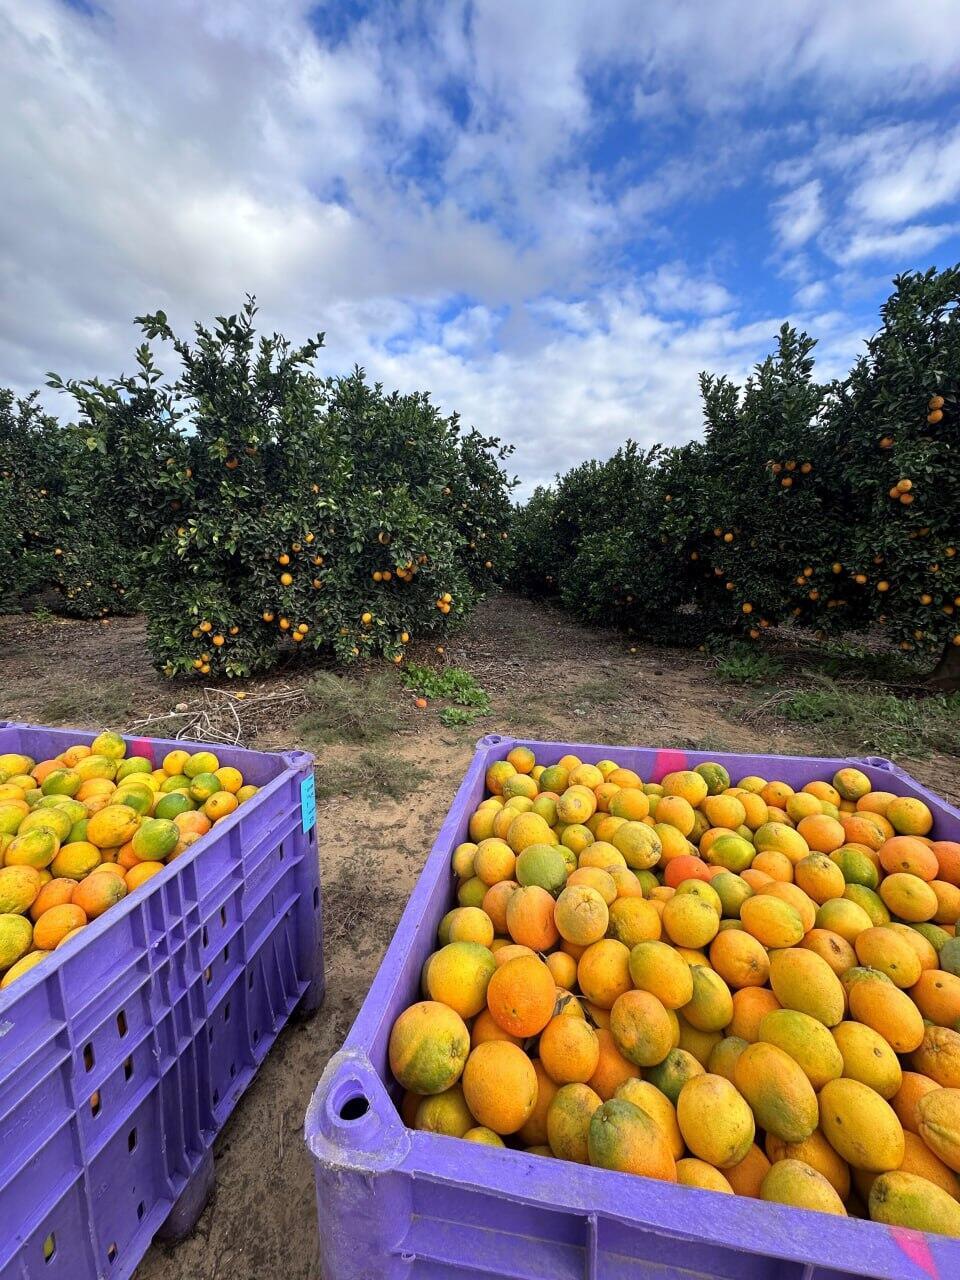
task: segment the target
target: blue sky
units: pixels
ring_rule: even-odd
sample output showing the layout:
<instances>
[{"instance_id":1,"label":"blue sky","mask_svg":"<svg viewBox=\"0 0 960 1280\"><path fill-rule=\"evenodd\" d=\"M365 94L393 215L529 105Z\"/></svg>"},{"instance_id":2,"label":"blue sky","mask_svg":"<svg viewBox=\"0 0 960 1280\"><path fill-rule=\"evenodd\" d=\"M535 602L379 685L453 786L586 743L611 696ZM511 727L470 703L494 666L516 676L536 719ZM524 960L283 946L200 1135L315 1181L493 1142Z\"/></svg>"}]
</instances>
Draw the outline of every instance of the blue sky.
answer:
<instances>
[{"instance_id":1,"label":"blue sky","mask_svg":"<svg viewBox=\"0 0 960 1280\"><path fill-rule=\"evenodd\" d=\"M0 210L0 383L28 390L51 368L69 376L110 375L132 365L132 315L163 306L178 325L236 308L246 290L257 293L264 322L298 339L325 329L324 369L336 373L358 362L390 386L429 388L443 408L518 445L514 463L526 488L587 457L605 457L629 435L645 443L691 439L702 429L695 376L702 367L742 377L788 318L818 336L821 373L841 373L871 330L895 272L960 261L960 4L955 0L785 0L773 6L750 0L600 0L495 0L302 5L282 0L172 0L149 6L114 0L8 0L0 9L1 166L7 195Z\"/></svg>"}]
</instances>

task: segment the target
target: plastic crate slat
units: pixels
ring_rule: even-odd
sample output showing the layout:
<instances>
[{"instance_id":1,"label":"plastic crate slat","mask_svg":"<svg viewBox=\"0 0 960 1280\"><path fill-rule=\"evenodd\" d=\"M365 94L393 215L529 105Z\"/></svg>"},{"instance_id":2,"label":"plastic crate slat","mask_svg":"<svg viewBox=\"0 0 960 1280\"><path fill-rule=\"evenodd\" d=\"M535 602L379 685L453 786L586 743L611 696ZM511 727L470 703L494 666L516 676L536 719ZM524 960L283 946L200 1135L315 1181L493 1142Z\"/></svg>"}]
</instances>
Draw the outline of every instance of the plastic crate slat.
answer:
<instances>
[{"instance_id":1,"label":"plastic crate slat","mask_svg":"<svg viewBox=\"0 0 960 1280\"><path fill-rule=\"evenodd\" d=\"M337 1280L439 1280L443 1277L479 1275L525 1280L585 1277L589 1280L764 1280L932 1280L960 1274L960 1243L943 1237L892 1231L880 1224L844 1219L586 1167L515 1151L481 1147L465 1155L463 1142L405 1129L397 1111L398 1090L387 1064L387 1046L394 1019L419 996L421 967L434 945L436 927L456 895L450 860L454 847L465 838L468 816L483 797L486 768L517 744L532 747L539 763L551 764L570 751L590 763L610 756L648 780L713 759L726 766L734 779L753 773L799 785L851 764L864 769L875 788L921 797L932 809L941 838L960 840L960 813L886 760L746 755L515 740L491 735L480 742L342 1050L329 1062L306 1113L305 1136L315 1165L321 1273ZM910 1250L908 1238L922 1243L924 1266Z\"/></svg>"},{"instance_id":2,"label":"plastic crate slat","mask_svg":"<svg viewBox=\"0 0 960 1280\"><path fill-rule=\"evenodd\" d=\"M314 1007L322 997L322 908L314 834L300 830L299 783L313 767L305 753L273 755L217 746L222 763L237 766L260 791L149 882L84 929L84 933L0 995L0 1280L127 1280L176 1204L179 1223L200 1211L213 1141L302 992L310 991ZM91 733L7 724L0 727L0 751L23 751L39 759L56 755L71 743L93 741ZM128 740L131 754L148 754L156 764L181 742ZM214 1102L213 1054L236 1067L229 1089ZM219 1025L211 1043L212 1020L223 1011L225 994L210 991L218 984L236 994L236 1016ZM261 963L268 950L284 960ZM211 964L221 965L215 982Z\"/></svg>"}]
</instances>

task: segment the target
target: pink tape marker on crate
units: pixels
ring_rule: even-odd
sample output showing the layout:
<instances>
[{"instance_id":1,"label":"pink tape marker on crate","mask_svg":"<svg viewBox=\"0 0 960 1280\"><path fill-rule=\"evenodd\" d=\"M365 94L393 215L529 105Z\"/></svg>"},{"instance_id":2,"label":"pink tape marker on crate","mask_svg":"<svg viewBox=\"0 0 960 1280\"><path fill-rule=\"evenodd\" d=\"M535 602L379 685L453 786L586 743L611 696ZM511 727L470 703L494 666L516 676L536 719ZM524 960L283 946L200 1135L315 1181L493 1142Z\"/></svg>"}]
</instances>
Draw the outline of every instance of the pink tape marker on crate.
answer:
<instances>
[{"instance_id":1,"label":"pink tape marker on crate","mask_svg":"<svg viewBox=\"0 0 960 1280\"><path fill-rule=\"evenodd\" d=\"M899 1227L889 1226L890 1235L898 1246L916 1266L933 1280L939 1280L939 1273L937 1265L931 1253L927 1240L921 1232Z\"/></svg>"},{"instance_id":2,"label":"pink tape marker on crate","mask_svg":"<svg viewBox=\"0 0 960 1280\"><path fill-rule=\"evenodd\" d=\"M146 738L130 739L130 745L129 754L132 756L140 756L146 758L156 764L152 739Z\"/></svg>"},{"instance_id":3,"label":"pink tape marker on crate","mask_svg":"<svg viewBox=\"0 0 960 1280\"><path fill-rule=\"evenodd\" d=\"M688 756L684 751L678 750L663 749L658 751L655 760L650 781L658 782L668 773L686 769L688 762Z\"/></svg>"}]
</instances>

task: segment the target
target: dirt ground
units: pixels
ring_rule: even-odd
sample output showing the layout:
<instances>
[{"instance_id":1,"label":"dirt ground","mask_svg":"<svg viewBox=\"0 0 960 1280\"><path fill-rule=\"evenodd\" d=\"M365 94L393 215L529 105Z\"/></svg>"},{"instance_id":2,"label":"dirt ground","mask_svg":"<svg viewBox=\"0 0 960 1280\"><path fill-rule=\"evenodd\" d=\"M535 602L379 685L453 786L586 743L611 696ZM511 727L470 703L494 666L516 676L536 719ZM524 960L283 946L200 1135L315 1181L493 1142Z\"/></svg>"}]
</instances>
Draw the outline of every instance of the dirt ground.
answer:
<instances>
[{"instance_id":1,"label":"dirt ground","mask_svg":"<svg viewBox=\"0 0 960 1280\"><path fill-rule=\"evenodd\" d=\"M301 1132L308 1101L327 1060L342 1042L357 1012L478 739L486 732L545 739L789 754L825 754L824 743L757 711L758 696L720 679L710 655L694 650L639 646L632 653L622 637L583 628L549 607L502 595L486 602L463 631L447 642L445 661L470 671L491 697L492 711L468 727L443 728L435 705L419 711L397 681L394 697L398 726L378 748L386 773L410 780L394 800L378 786L350 786L351 768L369 770L369 747L336 742L317 748L319 795L328 777L340 779L318 803L318 830L325 922L326 1003L314 1020L283 1031L215 1146L217 1189L193 1237L174 1247L154 1245L135 1274L138 1280L260 1280L264 1276L317 1280L315 1187ZM135 721L199 699L197 687L164 681L150 669L141 619L112 620L107 626L20 616L0 619L0 719L128 729ZM243 710L244 745L265 749L307 745L297 727L303 708L295 699L311 677L307 670L290 669L267 680L247 683L250 711ZM960 758L934 754L898 762L954 803L960 796ZM255 695L290 691L292 697L263 712ZM438 662L432 645L424 645L410 660ZM786 655L786 671L802 663L802 656Z\"/></svg>"}]
</instances>

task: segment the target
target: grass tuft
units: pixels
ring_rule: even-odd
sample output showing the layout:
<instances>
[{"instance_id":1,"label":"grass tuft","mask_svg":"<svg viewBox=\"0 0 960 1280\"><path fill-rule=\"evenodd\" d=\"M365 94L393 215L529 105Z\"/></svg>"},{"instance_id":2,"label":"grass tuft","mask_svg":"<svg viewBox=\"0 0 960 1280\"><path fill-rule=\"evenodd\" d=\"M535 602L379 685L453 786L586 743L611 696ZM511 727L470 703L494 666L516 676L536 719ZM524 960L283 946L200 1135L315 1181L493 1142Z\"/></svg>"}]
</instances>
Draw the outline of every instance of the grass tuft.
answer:
<instances>
[{"instance_id":1,"label":"grass tuft","mask_svg":"<svg viewBox=\"0 0 960 1280\"><path fill-rule=\"evenodd\" d=\"M735 643L727 647L715 660L715 670L720 677L730 682L738 684L761 684L778 678L783 673L783 665L780 660L768 652L743 643Z\"/></svg>"},{"instance_id":2,"label":"grass tuft","mask_svg":"<svg viewBox=\"0 0 960 1280\"><path fill-rule=\"evenodd\" d=\"M122 727L130 717L134 699L132 686L121 680L111 680L98 683L82 682L52 691L35 705L40 723L69 724L78 727Z\"/></svg>"},{"instance_id":3,"label":"grass tuft","mask_svg":"<svg viewBox=\"0 0 960 1280\"><path fill-rule=\"evenodd\" d=\"M429 774L401 756L385 754L367 748L348 760L339 760L320 765L315 771L317 797L322 800L338 796L363 796L370 799L389 798L399 801L407 797L429 778Z\"/></svg>"},{"instance_id":4,"label":"grass tuft","mask_svg":"<svg viewBox=\"0 0 960 1280\"><path fill-rule=\"evenodd\" d=\"M828 742L888 756L920 756L936 751L953 754L960 752L960 694L911 697L861 686L847 687L815 673L807 673L810 685L779 696L770 704L776 715L789 723L810 727Z\"/></svg>"},{"instance_id":5,"label":"grass tuft","mask_svg":"<svg viewBox=\"0 0 960 1280\"><path fill-rule=\"evenodd\" d=\"M298 719L297 728L303 740L316 745L339 742L360 744L380 741L399 728L400 718L396 697L396 683L390 674L380 673L357 679L340 677L328 672L320 672L310 681L305 690L309 709Z\"/></svg>"}]
</instances>

